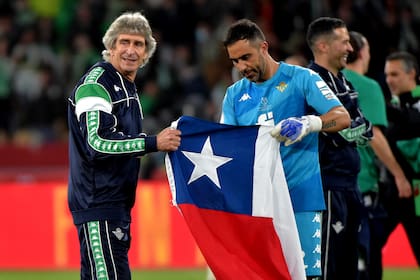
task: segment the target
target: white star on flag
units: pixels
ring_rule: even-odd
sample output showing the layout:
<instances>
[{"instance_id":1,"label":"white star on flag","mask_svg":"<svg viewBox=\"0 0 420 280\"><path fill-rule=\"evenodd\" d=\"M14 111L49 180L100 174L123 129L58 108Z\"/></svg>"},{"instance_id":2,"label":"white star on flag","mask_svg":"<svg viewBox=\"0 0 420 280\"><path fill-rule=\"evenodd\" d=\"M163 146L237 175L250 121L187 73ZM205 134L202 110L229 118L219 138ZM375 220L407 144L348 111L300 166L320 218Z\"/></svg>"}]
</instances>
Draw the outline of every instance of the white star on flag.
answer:
<instances>
[{"instance_id":1,"label":"white star on flag","mask_svg":"<svg viewBox=\"0 0 420 280\"><path fill-rule=\"evenodd\" d=\"M182 151L183 154L194 164L194 168L189 180L188 183L189 184L193 182L203 176L207 176L220 190L221 188L217 172L217 168L223 165L232 160L232 158L214 155L210 141L210 136L206 140L200 153Z\"/></svg>"}]
</instances>

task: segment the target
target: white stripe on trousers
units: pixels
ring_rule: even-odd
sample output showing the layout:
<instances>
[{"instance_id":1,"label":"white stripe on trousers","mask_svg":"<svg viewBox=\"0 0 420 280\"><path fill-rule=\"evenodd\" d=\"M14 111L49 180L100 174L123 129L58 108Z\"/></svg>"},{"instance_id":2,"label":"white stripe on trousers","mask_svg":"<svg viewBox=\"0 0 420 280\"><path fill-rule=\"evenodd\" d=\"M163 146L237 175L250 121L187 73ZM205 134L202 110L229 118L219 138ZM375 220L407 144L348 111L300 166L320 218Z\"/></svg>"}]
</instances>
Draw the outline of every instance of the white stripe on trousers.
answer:
<instances>
[{"instance_id":1,"label":"white stripe on trousers","mask_svg":"<svg viewBox=\"0 0 420 280\"><path fill-rule=\"evenodd\" d=\"M104 256L104 251L103 248L107 245L108 247L111 259L113 271L114 272L115 280L118 280L118 276L116 266L114 259L111 243L109 233L108 221L105 221L105 225L106 239L107 244L104 245L102 242L101 229L101 224L98 220L99 230L98 234L100 235L101 247L102 255ZM96 279L94 271L94 266L96 269L96 263L92 260L91 255L91 253L93 257L94 253L90 243L90 237L87 229L86 228L87 224L86 222L83 226L88 252L89 261L91 269L92 280ZM106 262L104 257L104 258L105 266L107 266Z\"/></svg>"},{"instance_id":2,"label":"white stripe on trousers","mask_svg":"<svg viewBox=\"0 0 420 280\"><path fill-rule=\"evenodd\" d=\"M105 221L106 230L107 236L107 238L109 249L110 254L112 263L113 271L114 269L115 280L118 280L118 276L116 266L114 259L113 253L111 245L110 237L109 234L108 221Z\"/></svg>"},{"instance_id":3,"label":"white stripe on trousers","mask_svg":"<svg viewBox=\"0 0 420 280\"><path fill-rule=\"evenodd\" d=\"M324 255L325 254L324 260L323 279L326 280L327 278L327 272L329 253L329 244L331 229L331 192L329 189L327 192L327 227L326 225L327 235L325 240L326 244Z\"/></svg>"},{"instance_id":4,"label":"white stripe on trousers","mask_svg":"<svg viewBox=\"0 0 420 280\"><path fill-rule=\"evenodd\" d=\"M81 226L83 226L83 229L86 243L87 251L86 250L89 260L90 267L92 280L94 280L94 268L93 261L92 261L90 252L93 251L90 248L89 235L88 237L87 228L86 230L87 224L85 223Z\"/></svg>"}]
</instances>

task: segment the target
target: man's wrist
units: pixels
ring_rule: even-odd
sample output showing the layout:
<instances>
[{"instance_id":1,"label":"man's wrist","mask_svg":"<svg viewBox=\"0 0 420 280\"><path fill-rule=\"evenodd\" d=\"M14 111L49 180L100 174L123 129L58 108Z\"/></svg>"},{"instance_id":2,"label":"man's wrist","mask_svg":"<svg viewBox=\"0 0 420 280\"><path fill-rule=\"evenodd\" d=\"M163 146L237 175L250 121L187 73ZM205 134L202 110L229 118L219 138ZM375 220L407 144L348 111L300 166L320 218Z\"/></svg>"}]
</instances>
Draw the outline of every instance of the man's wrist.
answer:
<instances>
[{"instance_id":1,"label":"man's wrist","mask_svg":"<svg viewBox=\"0 0 420 280\"><path fill-rule=\"evenodd\" d=\"M322 121L320 117L319 116L311 115L307 115L308 121L310 125L310 132L319 132L322 128Z\"/></svg>"}]
</instances>

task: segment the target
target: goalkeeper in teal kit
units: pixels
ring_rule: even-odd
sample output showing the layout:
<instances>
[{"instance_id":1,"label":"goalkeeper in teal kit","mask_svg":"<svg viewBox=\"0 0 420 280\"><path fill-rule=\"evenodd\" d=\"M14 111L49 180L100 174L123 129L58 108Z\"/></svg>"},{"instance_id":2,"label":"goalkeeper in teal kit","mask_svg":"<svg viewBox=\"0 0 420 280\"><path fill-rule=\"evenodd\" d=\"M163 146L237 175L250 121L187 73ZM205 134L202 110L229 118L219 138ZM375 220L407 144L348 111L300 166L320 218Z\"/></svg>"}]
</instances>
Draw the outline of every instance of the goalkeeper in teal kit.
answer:
<instances>
[{"instance_id":1,"label":"goalkeeper in teal kit","mask_svg":"<svg viewBox=\"0 0 420 280\"><path fill-rule=\"evenodd\" d=\"M331 132L341 130L349 126L350 120L348 113L319 75L309 69L275 61L268 52L268 44L261 29L251 21L244 19L236 22L229 28L224 43L229 58L237 70L242 74L243 78L232 85L227 89L223 104L221 122L232 125L262 125L273 126L272 136L281 142L280 152L291 197L302 247L307 279L313 279L321 275L321 212L325 207L318 160L318 131L325 131Z\"/></svg>"}]
</instances>

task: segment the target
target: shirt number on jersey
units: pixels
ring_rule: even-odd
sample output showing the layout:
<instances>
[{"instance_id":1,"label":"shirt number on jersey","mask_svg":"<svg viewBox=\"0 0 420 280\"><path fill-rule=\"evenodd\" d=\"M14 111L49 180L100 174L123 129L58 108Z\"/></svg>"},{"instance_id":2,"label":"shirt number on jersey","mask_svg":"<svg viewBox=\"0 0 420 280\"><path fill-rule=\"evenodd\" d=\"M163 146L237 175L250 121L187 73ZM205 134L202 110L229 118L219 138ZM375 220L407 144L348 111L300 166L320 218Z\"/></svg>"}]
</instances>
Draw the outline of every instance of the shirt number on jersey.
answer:
<instances>
[{"instance_id":1,"label":"shirt number on jersey","mask_svg":"<svg viewBox=\"0 0 420 280\"><path fill-rule=\"evenodd\" d=\"M274 121L273 112L269 111L271 112L269 112L259 115L258 119L256 124L259 125L269 126L273 126L275 125Z\"/></svg>"}]
</instances>

